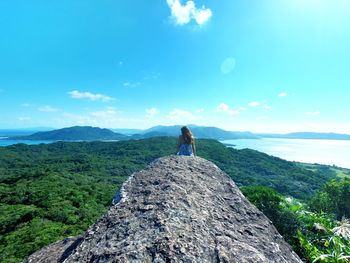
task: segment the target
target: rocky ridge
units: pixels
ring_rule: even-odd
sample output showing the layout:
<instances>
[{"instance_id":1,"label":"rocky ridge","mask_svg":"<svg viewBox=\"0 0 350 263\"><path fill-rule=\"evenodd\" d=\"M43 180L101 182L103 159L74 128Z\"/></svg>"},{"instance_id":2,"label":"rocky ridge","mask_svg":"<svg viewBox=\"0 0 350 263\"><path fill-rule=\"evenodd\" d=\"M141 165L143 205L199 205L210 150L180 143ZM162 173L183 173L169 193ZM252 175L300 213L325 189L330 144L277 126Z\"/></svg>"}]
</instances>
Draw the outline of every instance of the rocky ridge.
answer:
<instances>
[{"instance_id":1,"label":"rocky ridge","mask_svg":"<svg viewBox=\"0 0 350 263\"><path fill-rule=\"evenodd\" d=\"M53 244L33 254L27 259L26 263L37 262L152 262L230 262L235 263L256 262L302 262L283 239L269 220L245 198L229 176L212 163L199 157L171 156L158 159L147 168L132 175L123 186L115 203L110 207L109 211L87 230L83 236L63 240Z\"/></svg>"}]
</instances>

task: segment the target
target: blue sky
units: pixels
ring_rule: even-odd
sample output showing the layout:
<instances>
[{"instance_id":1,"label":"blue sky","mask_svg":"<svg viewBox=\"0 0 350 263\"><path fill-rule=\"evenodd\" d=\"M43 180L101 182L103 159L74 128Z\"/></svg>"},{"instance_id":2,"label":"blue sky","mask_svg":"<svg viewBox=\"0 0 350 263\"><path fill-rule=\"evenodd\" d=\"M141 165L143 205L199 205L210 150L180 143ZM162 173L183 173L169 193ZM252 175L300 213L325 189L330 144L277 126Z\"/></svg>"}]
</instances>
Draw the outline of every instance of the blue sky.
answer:
<instances>
[{"instance_id":1,"label":"blue sky","mask_svg":"<svg viewBox=\"0 0 350 263\"><path fill-rule=\"evenodd\" d=\"M155 125L194 124L219 127L230 130L249 130L255 132L277 132L310 131L350 133L350 71L350 1L346 0L209 0L181 1L177 0L97 1L82 0L38 1L3 0L0 4L0 128L49 127L57 128L78 125L88 125L111 128L147 128Z\"/></svg>"}]
</instances>

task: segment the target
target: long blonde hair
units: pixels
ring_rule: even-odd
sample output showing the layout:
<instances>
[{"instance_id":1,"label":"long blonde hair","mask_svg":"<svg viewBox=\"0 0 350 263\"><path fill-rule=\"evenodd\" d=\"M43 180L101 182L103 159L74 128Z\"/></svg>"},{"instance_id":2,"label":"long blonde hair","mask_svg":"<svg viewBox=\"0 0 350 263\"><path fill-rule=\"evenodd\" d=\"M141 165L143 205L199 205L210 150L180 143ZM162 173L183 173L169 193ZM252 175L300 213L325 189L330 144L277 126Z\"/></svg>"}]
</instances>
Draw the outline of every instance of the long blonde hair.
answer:
<instances>
[{"instance_id":1,"label":"long blonde hair","mask_svg":"<svg viewBox=\"0 0 350 263\"><path fill-rule=\"evenodd\" d=\"M183 140L184 140L185 144L192 144L194 141L193 136L191 132L188 127L184 126L181 128L181 132Z\"/></svg>"}]
</instances>

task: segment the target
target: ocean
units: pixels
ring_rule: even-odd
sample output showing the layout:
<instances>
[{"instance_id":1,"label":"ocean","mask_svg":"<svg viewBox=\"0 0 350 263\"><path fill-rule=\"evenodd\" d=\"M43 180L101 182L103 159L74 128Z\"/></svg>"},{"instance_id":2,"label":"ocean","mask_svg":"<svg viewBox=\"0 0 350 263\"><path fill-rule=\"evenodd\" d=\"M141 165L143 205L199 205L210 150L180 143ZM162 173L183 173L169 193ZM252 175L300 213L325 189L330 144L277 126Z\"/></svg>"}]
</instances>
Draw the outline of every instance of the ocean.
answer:
<instances>
[{"instance_id":1,"label":"ocean","mask_svg":"<svg viewBox=\"0 0 350 263\"><path fill-rule=\"evenodd\" d=\"M350 168L350 140L322 140L300 139L283 139L265 138L263 139L246 139L228 140L220 141L225 144L230 144L229 147L233 147L237 149L241 149L248 148L256 150L287 160L308 163L314 163L330 165L334 165L345 168Z\"/></svg>"}]
</instances>

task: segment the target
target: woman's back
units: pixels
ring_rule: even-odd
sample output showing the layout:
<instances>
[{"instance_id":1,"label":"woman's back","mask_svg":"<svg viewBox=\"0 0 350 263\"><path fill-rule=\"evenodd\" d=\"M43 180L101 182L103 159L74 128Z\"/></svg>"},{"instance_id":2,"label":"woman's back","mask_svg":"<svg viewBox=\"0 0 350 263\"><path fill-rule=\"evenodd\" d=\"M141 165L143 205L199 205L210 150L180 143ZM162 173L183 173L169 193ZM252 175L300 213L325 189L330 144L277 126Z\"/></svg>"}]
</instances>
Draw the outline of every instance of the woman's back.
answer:
<instances>
[{"instance_id":1,"label":"woman's back","mask_svg":"<svg viewBox=\"0 0 350 263\"><path fill-rule=\"evenodd\" d=\"M178 139L177 148L177 155L181 155L192 156L192 155L196 156L196 151L194 138L190 130L185 126L181 128L181 134Z\"/></svg>"},{"instance_id":2,"label":"woman's back","mask_svg":"<svg viewBox=\"0 0 350 263\"><path fill-rule=\"evenodd\" d=\"M178 155L185 155L189 156L193 155L193 153L192 144L190 143L186 143L184 139L184 137L183 139L181 134L179 137L180 144L179 148Z\"/></svg>"}]
</instances>

